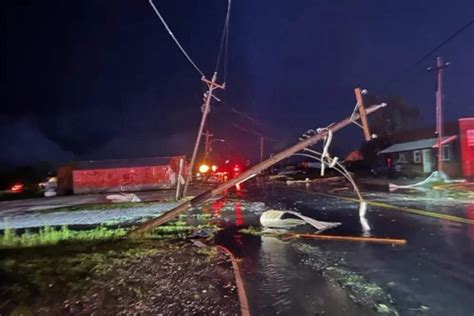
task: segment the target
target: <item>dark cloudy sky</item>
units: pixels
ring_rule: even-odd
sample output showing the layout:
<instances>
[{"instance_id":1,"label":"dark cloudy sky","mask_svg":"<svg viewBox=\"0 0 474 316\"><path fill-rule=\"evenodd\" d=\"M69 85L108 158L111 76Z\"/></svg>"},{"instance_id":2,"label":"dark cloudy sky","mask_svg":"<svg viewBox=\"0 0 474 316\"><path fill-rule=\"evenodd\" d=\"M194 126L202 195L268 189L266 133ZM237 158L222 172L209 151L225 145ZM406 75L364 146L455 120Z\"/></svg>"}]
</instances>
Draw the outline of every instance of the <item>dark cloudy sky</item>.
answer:
<instances>
[{"instance_id":1,"label":"dark cloudy sky","mask_svg":"<svg viewBox=\"0 0 474 316\"><path fill-rule=\"evenodd\" d=\"M0 164L26 164L41 160L50 160L58 163L69 160L136 157L190 153L199 120L202 90L199 74L184 59L145 0L109 0L69 1L3 0L0 5L0 57ZM258 128L273 138L272 146L282 146L286 141L295 140L306 129L325 125L350 114L354 104L353 88L358 85L380 95L401 95L408 103L420 107L422 124L434 121L434 73L426 73L426 67L434 63L436 55L441 55L452 63L446 73L446 98L445 115L450 119L474 114L474 25L468 28L429 58L414 67L414 63L474 17L474 1L402 0L393 1L311 0L287 1L233 0L230 28L226 104L215 104L210 119L215 136L228 139L226 148L236 154L250 157L257 152L257 137L235 128L234 124L252 129ZM187 51L208 76L213 72L227 0L162 0L155 3ZM353 128L339 136L339 146L355 147L361 139ZM259 125L230 110L230 106L259 119Z\"/></svg>"}]
</instances>

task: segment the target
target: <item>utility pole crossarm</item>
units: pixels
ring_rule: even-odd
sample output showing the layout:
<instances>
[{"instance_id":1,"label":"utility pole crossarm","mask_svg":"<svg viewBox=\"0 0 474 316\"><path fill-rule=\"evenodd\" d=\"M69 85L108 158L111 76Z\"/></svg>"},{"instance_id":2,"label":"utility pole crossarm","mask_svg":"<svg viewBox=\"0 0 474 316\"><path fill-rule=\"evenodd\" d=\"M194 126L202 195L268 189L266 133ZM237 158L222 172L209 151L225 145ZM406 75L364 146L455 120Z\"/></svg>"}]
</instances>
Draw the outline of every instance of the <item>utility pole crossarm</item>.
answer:
<instances>
[{"instance_id":1,"label":"utility pole crossarm","mask_svg":"<svg viewBox=\"0 0 474 316\"><path fill-rule=\"evenodd\" d=\"M157 218L149 221L141 225L130 233L132 236L147 232L158 226L163 224L174 218L185 211L189 208L198 206L205 202L211 198L217 196L235 185L246 181L268 168L282 160L289 157L295 153L313 145L328 135L329 130L333 133L349 125L353 122L353 119L360 119L360 114L354 113L352 116L332 125L325 131L316 134L274 155L270 158L256 165L245 171L236 177L220 185L214 189L207 191L196 197L177 206L172 209L167 211ZM385 104L381 104L379 105L374 105L366 109L366 114L368 115L387 105Z\"/></svg>"},{"instance_id":2,"label":"utility pole crossarm","mask_svg":"<svg viewBox=\"0 0 474 316\"><path fill-rule=\"evenodd\" d=\"M204 77L201 78L202 81L206 82L208 86L208 90L205 98L202 113L201 121L195 143L190 164L189 168L189 172L187 173L186 180L183 190L182 194L186 197L188 187L191 180L196 157L199 147L201 139L206 122L207 116L210 110L211 99L213 98L213 91L217 88L224 89L224 84L220 85L216 83L217 77L216 71L213 75L211 82Z\"/></svg>"},{"instance_id":3,"label":"utility pole crossarm","mask_svg":"<svg viewBox=\"0 0 474 316\"><path fill-rule=\"evenodd\" d=\"M371 136L370 132L367 118L366 114L366 110L364 106L364 103L361 90L360 88L355 88L354 90L358 109L362 125L362 128L364 133L364 137L366 141L370 141L371 140Z\"/></svg>"},{"instance_id":4,"label":"utility pole crossarm","mask_svg":"<svg viewBox=\"0 0 474 316\"><path fill-rule=\"evenodd\" d=\"M225 89L225 83L221 85L220 85L213 81L215 80L210 81L204 77L202 77L201 80L206 83L207 83L208 87L211 88L216 88Z\"/></svg>"}]
</instances>

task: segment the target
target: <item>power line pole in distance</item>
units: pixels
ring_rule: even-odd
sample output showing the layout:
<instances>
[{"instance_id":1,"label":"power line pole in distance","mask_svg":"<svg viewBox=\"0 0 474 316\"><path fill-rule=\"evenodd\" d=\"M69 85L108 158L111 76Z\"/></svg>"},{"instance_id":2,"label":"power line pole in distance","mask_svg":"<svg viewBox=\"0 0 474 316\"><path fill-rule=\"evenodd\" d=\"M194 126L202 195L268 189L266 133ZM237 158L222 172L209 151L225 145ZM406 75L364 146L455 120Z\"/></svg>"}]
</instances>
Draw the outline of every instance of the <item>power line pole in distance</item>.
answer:
<instances>
[{"instance_id":1,"label":"power line pole in distance","mask_svg":"<svg viewBox=\"0 0 474 316\"><path fill-rule=\"evenodd\" d=\"M436 130L438 141L437 140L438 152L437 158L438 166L438 172L442 177L443 169L443 152L442 148L443 126L443 115L442 111L443 99L444 96L443 91L443 77L444 69L451 63L447 62L445 63L442 57L437 57L437 62L436 67L429 67L428 71L437 71L436 99Z\"/></svg>"}]
</instances>

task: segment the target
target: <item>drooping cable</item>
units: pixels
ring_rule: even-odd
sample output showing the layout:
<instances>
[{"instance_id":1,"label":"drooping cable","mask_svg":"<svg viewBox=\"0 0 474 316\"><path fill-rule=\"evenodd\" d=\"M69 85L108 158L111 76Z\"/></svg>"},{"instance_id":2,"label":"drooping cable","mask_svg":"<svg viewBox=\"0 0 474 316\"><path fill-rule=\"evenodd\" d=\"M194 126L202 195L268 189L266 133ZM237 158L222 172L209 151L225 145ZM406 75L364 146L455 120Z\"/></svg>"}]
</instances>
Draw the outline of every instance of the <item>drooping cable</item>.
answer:
<instances>
[{"instance_id":1,"label":"drooping cable","mask_svg":"<svg viewBox=\"0 0 474 316\"><path fill-rule=\"evenodd\" d=\"M231 0L228 0L228 4L226 18L225 20L219 47L219 50L216 63L215 72L218 72L218 70L223 52L224 50L224 83L225 81L227 64L228 36L229 21L230 17L231 5Z\"/></svg>"},{"instance_id":2,"label":"drooping cable","mask_svg":"<svg viewBox=\"0 0 474 316\"><path fill-rule=\"evenodd\" d=\"M201 76L204 76L204 74L196 64L187 53L177 39L173 33L160 13L153 2L153 0L149 0L149 2L158 17L168 32L171 37L179 48L183 54L195 69Z\"/></svg>"}]
</instances>

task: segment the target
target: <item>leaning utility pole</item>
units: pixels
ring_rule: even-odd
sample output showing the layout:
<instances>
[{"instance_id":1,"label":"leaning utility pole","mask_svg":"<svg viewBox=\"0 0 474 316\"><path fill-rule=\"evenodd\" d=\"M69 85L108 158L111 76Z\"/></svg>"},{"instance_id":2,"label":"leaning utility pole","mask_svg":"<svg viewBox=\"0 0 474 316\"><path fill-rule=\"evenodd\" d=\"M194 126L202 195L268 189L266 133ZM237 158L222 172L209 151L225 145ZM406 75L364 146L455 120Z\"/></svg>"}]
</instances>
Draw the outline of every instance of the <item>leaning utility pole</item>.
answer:
<instances>
[{"instance_id":1,"label":"leaning utility pole","mask_svg":"<svg viewBox=\"0 0 474 316\"><path fill-rule=\"evenodd\" d=\"M443 76L444 70L449 64L449 62L445 63L442 57L437 57L437 63L436 67L429 67L427 71L437 71L436 101L436 130L438 141L437 140L438 150L438 155L437 159L438 165L438 172L442 177L443 169L443 154L442 141L443 133L442 108L443 96L444 98L443 89Z\"/></svg>"},{"instance_id":2,"label":"leaning utility pole","mask_svg":"<svg viewBox=\"0 0 474 316\"><path fill-rule=\"evenodd\" d=\"M186 196L190 180L191 181L196 157L204 127L206 123L207 116L210 111L210 107L211 99L216 97L213 95L213 91L218 88L223 89L225 88L225 84L220 85L216 83L217 77L217 72L214 72L211 81L207 80L204 76L200 79L208 85L208 90L205 95L204 103L202 107L202 116L195 144L193 151L188 173L187 172L186 180L183 191L182 195Z\"/></svg>"},{"instance_id":3,"label":"leaning utility pole","mask_svg":"<svg viewBox=\"0 0 474 316\"><path fill-rule=\"evenodd\" d=\"M295 153L313 145L328 136L329 132L335 132L353 123L360 118L360 113L353 113L352 116L345 119L337 123L329 125L326 130L315 134L274 155L270 158L248 169L234 178L216 187L178 205L170 210L165 212L157 218L149 220L130 232L129 235L136 236L149 231L156 227L165 223L184 212L191 207L196 207L202 204L212 198L218 196L226 190L236 185L246 181L254 177L261 172L282 160L289 157ZM367 116L372 113L387 105L383 103L383 104L371 106L365 110Z\"/></svg>"}]
</instances>

